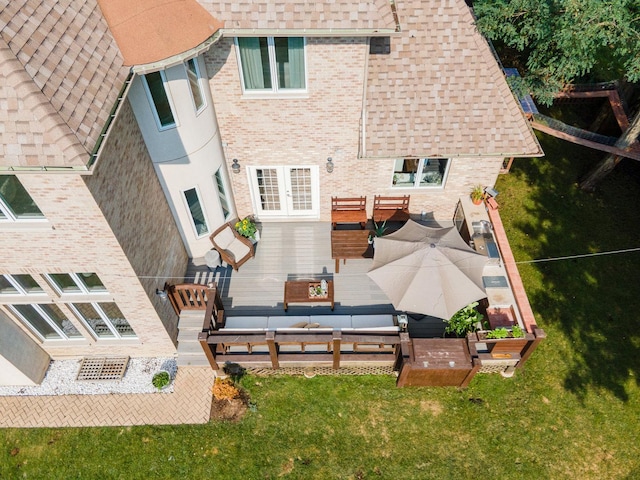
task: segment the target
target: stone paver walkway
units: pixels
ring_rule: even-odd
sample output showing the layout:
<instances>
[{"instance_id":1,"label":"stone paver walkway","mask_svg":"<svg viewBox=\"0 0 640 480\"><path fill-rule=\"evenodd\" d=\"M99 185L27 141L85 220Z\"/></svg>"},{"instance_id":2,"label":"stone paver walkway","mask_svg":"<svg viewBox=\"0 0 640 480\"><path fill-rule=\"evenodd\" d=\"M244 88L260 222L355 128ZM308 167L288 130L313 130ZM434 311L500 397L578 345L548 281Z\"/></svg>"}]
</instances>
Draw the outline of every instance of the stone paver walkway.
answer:
<instances>
[{"instance_id":1,"label":"stone paver walkway","mask_svg":"<svg viewBox=\"0 0 640 480\"><path fill-rule=\"evenodd\" d=\"M176 375L173 393L86 395L29 396L0 397L0 427L76 427L99 426L121 426L155 424L192 424L209 422L214 374L210 367L179 367Z\"/></svg>"}]
</instances>

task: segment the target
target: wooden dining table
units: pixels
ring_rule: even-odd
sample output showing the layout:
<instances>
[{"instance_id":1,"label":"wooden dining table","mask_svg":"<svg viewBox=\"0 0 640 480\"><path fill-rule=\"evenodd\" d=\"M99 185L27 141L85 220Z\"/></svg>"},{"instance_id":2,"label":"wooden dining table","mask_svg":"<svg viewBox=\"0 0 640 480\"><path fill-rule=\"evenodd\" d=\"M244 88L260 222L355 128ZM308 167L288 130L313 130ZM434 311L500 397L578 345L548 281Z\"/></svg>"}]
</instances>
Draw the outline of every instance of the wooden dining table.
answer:
<instances>
[{"instance_id":1,"label":"wooden dining table","mask_svg":"<svg viewBox=\"0 0 640 480\"><path fill-rule=\"evenodd\" d=\"M347 259L369 258L373 258L373 249L372 245L368 243L368 239L372 232L365 230L331 230L331 245L332 259L335 259L335 273L339 273L340 259L345 263Z\"/></svg>"}]
</instances>

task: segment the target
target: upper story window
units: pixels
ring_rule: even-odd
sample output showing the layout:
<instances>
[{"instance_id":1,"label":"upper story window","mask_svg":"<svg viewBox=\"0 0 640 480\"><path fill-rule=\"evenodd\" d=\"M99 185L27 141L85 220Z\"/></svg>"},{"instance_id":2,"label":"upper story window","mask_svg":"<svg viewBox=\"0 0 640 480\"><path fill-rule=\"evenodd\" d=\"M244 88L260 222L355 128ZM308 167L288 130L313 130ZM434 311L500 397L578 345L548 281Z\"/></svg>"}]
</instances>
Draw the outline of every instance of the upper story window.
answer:
<instances>
[{"instance_id":1,"label":"upper story window","mask_svg":"<svg viewBox=\"0 0 640 480\"><path fill-rule=\"evenodd\" d=\"M95 273L87 273L53 274L46 275L54 289L60 294L102 294L107 293L106 287Z\"/></svg>"},{"instance_id":2,"label":"upper story window","mask_svg":"<svg viewBox=\"0 0 640 480\"><path fill-rule=\"evenodd\" d=\"M200 74L197 60L193 58L188 60L185 64L186 68L189 86L196 111L198 114L205 106L204 93L200 84Z\"/></svg>"},{"instance_id":3,"label":"upper story window","mask_svg":"<svg viewBox=\"0 0 640 480\"><path fill-rule=\"evenodd\" d=\"M17 178L12 175L0 175L0 221L44 220L44 216L33 200Z\"/></svg>"},{"instance_id":4,"label":"upper story window","mask_svg":"<svg viewBox=\"0 0 640 480\"><path fill-rule=\"evenodd\" d=\"M44 291L31 275L25 274L16 274L12 275L0 275L0 295L33 295L44 294Z\"/></svg>"},{"instance_id":5,"label":"upper story window","mask_svg":"<svg viewBox=\"0 0 640 480\"><path fill-rule=\"evenodd\" d=\"M171 103L165 85L166 78L163 71L159 71L144 75L144 82L148 94L150 98L156 120L161 130L175 126L176 124Z\"/></svg>"},{"instance_id":6,"label":"upper story window","mask_svg":"<svg viewBox=\"0 0 640 480\"><path fill-rule=\"evenodd\" d=\"M248 38L238 37L237 42L240 61L241 76L245 92L263 92L302 91L306 89L305 47L304 37L252 37Z\"/></svg>"},{"instance_id":7,"label":"upper story window","mask_svg":"<svg viewBox=\"0 0 640 480\"><path fill-rule=\"evenodd\" d=\"M450 163L449 159L435 159L424 158L422 159L399 159L395 160L394 165L392 187L397 188L423 188L427 187L434 188L443 186L446 180Z\"/></svg>"}]
</instances>

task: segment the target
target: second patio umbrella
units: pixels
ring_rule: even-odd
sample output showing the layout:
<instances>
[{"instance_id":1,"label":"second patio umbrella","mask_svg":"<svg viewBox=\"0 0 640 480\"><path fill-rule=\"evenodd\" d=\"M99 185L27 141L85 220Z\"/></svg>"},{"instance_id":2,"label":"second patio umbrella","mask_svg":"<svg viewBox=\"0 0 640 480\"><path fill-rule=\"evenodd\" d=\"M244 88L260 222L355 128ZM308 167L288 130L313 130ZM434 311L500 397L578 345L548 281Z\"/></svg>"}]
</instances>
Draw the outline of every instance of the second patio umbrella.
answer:
<instances>
[{"instance_id":1,"label":"second patio umbrella","mask_svg":"<svg viewBox=\"0 0 640 480\"><path fill-rule=\"evenodd\" d=\"M409 220L399 231L384 237L376 238L373 265L367 275L373 279L389 298L396 309L408 312L417 313L448 319L460 309L472 302L486 297L482 282L482 273L487 260L485 256L477 253L466 244L454 227L440 228L430 228Z\"/></svg>"}]
</instances>

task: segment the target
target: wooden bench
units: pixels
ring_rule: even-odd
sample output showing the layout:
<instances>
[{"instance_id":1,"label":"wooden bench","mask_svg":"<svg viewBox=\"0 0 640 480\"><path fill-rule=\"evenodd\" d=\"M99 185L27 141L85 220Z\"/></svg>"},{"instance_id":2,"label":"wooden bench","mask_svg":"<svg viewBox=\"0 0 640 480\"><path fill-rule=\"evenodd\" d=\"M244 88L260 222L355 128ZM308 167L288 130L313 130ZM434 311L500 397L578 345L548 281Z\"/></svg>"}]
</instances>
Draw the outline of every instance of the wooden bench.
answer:
<instances>
[{"instance_id":1,"label":"wooden bench","mask_svg":"<svg viewBox=\"0 0 640 480\"><path fill-rule=\"evenodd\" d=\"M361 197L342 198L336 197L332 197L332 203L331 218L332 228L336 228L336 223L359 223L363 230L367 221L366 206L366 197Z\"/></svg>"},{"instance_id":2,"label":"wooden bench","mask_svg":"<svg viewBox=\"0 0 640 480\"><path fill-rule=\"evenodd\" d=\"M409 206L410 195L394 197L385 197L376 195L374 198L373 217L374 222L393 221L406 221L410 219Z\"/></svg>"}]
</instances>

